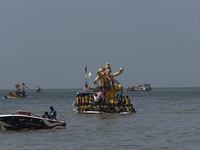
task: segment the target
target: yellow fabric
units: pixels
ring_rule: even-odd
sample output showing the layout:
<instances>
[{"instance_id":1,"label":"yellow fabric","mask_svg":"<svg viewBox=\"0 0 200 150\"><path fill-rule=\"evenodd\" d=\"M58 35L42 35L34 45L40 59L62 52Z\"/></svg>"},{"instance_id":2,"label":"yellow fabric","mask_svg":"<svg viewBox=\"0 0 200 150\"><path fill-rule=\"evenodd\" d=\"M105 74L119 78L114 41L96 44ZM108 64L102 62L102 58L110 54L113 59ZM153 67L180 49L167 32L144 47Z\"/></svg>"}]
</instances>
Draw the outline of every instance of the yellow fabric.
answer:
<instances>
[{"instance_id":1,"label":"yellow fabric","mask_svg":"<svg viewBox=\"0 0 200 150\"><path fill-rule=\"evenodd\" d=\"M130 105L130 99L128 98L126 98L126 105Z\"/></svg>"},{"instance_id":2,"label":"yellow fabric","mask_svg":"<svg viewBox=\"0 0 200 150\"><path fill-rule=\"evenodd\" d=\"M111 86L111 89L109 93L107 93L107 97L108 97L110 103L113 104L115 103L115 99L114 98L117 91L118 89L119 91L119 86L115 86L114 85L115 89L114 91L113 86ZM115 90L116 90L116 91L115 92Z\"/></svg>"},{"instance_id":3,"label":"yellow fabric","mask_svg":"<svg viewBox=\"0 0 200 150\"><path fill-rule=\"evenodd\" d=\"M85 97L85 103L89 103L89 101L88 97Z\"/></svg>"},{"instance_id":4,"label":"yellow fabric","mask_svg":"<svg viewBox=\"0 0 200 150\"><path fill-rule=\"evenodd\" d=\"M97 109L100 110L100 106L98 105L97 104Z\"/></svg>"}]
</instances>

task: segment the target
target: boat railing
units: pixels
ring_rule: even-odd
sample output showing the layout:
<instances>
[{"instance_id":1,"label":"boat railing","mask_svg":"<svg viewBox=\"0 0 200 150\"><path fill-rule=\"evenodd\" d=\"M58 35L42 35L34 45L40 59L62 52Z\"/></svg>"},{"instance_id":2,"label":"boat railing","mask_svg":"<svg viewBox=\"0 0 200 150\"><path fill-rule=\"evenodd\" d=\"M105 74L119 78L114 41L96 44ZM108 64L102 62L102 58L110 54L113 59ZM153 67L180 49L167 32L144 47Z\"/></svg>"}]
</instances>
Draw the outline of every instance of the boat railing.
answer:
<instances>
[{"instance_id":1,"label":"boat railing","mask_svg":"<svg viewBox=\"0 0 200 150\"><path fill-rule=\"evenodd\" d=\"M66 118L64 116L60 115L59 116L59 120L62 121L66 122Z\"/></svg>"}]
</instances>

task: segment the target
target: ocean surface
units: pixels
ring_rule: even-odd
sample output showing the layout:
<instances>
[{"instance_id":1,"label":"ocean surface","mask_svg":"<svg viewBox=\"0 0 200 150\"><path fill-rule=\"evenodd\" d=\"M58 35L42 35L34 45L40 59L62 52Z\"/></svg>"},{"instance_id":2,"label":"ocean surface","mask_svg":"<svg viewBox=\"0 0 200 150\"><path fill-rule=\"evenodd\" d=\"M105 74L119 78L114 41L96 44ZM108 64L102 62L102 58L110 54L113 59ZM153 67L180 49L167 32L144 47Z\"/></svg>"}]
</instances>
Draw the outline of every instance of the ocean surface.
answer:
<instances>
[{"instance_id":1,"label":"ocean surface","mask_svg":"<svg viewBox=\"0 0 200 150\"><path fill-rule=\"evenodd\" d=\"M124 91L123 96L129 95L130 98L137 112L136 114L123 115L117 114L76 114L72 108L72 104L76 99L76 93L81 89L44 89L43 93L36 93L36 91L32 89L26 89L27 98L21 99L0 99L0 114L9 114L18 110L26 110L38 115L42 116L45 111L50 111L49 107L53 106L59 115L66 117L67 129L39 130L24 130L20 131L4 130L0 130L0 142L1 150L12 150L16 149L27 150L120 150L124 149L129 150L181 150L185 149L198 150L200 149L200 88L153 88L153 91L143 91L133 92ZM0 96L2 97L12 90L0 90Z\"/></svg>"}]
</instances>

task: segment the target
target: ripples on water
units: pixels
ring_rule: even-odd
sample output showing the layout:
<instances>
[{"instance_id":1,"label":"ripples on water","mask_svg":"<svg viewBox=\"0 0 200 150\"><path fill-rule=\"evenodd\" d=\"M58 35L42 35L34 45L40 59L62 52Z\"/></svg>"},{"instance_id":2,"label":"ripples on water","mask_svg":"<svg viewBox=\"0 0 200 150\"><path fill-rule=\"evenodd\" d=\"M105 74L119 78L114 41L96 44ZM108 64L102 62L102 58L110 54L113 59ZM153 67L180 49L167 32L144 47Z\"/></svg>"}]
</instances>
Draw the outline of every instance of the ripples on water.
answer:
<instances>
[{"instance_id":1,"label":"ripples on water","mask_svg":"<svg viewBox=\"0 0 200 150\"><path fill-rule=\"evenodd\" d=\"M124 95L129 95L135 108L138 112L135 114L124 115L114 114L100 114L92 115L76 114L72 109L72 103L76 98L76 93L78 90L61 89L51 90L46 90L42 93L36 93L35 90L27 90L26 93L28 97L24 99L1 99L0 104L0 114L9 114L17 110L27 110L41 116L45 111L49 111L49 108L52 104L59 114L66 118L67 122L67 129L43 130L4 131L0 131L1 138L0 143L2 150L19 149L37 150L56 149L77 149L86 150L90 149L95 150L108 150L112 149L116 150L127 149L142 150L173 149L180 150L188 148L194 150L199 149L200 145L200 128L199 124L200 106L200 88L158 88L148 92L124 92ZM2 97L7 94L10 90L0 90L0 96Z\"/></svg>"}]
</instances>

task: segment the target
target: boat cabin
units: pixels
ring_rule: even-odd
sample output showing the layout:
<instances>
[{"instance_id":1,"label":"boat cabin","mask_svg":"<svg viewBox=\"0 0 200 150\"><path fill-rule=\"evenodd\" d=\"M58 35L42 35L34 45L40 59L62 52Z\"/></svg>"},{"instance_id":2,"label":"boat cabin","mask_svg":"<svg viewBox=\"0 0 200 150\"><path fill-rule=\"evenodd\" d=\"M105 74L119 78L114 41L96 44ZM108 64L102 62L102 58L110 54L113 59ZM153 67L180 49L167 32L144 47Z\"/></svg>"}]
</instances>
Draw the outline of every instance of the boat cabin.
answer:
<instances>
[{"instance_id":1,"label":"boat cabin","mask_svg":"<svg viewBox=\"0 0 200 150\"><path fill-rule=\"evenodd\" d=\"M94 94L94 92L92 91L86 91L82 92L77 92L77 96L83 97L88 96Z\"/></svg>"},{"instance_id":2,"label":"boat cabin","mask_svg":"<svg viewBox=\"0 0 200 150\"><path fill-rule=\"evenodd\" d=\"M17 111L11 114L18 115L22 115L29 116L33 116L40 117L32 113L27 111L20 110L18 111Z\"/></svg>"}]
</instances>

